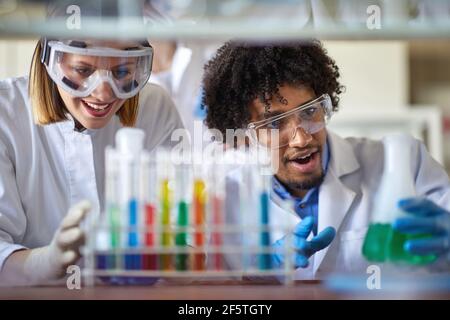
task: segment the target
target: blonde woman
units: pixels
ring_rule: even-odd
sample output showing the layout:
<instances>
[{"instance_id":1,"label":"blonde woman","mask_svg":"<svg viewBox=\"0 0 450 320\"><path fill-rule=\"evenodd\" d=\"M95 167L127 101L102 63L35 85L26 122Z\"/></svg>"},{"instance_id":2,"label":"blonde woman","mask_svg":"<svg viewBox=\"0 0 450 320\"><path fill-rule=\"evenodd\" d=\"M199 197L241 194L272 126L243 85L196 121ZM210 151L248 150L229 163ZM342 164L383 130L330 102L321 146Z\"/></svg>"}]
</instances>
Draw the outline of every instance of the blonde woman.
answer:
<instances>
[{"instance_id":1,"label":"blonde woman","mask_svg":"<svg viewBox=\"0 0 450 320\"><path fill-rule=\"evenodd\" d=\"M170 98L158 86L146 84L151 72L153 50L148 42L130 41L125 42L71 39L67 40L42 38L37 44L31 64L30 77L6 79L0 83L0 285L35 285L58 279L65 275L66 267L78 261L84 236L79 225L89 211L101 213L104 203L104 147L112 144L116 131L125 126L139 127L146 132L145 148L152 149L160 145L170 145L171 132L183 125Z\"/></svg>"}]
</instances>

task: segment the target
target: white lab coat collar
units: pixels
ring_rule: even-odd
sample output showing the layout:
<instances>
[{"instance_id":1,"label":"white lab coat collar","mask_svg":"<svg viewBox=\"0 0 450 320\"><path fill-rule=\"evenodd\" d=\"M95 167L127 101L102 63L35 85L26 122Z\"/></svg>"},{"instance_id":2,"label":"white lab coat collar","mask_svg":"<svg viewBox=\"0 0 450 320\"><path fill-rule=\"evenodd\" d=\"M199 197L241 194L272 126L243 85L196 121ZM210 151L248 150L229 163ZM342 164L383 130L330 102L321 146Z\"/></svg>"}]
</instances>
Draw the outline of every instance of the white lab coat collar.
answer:
<instances>
[{"instance_id":1,"label":"white lab coat collar","mask_svg":"<svg viewBox=\"0 0 450 320\"><path fill-rule=\"evenodd\" d=\"M75 129L75 121L73 117L69 112L66 116L67 116L67 120L59 122L58 121L58 125L63 133L68 134L74 133L88 135L93 136L101 129L86 129L82 131L79 131ZM114 116L107 125L113 122L115 117L116 116Z\"/></svg>"},{"instance_id":2,"label":"white lab coat collar","mask_svg":"<svg viewBox=\"0 0 450 320\"><path fill-rule=\"evenodd\" d=\"M360 166L358 160L356 159L352 145L346 140L340 137L332 132L328 130L328 140L330 151L330 161L328 167L330 169L335 173L338 178L353 172L357 170Z\"/></svg>"},{"instance_id":3,"label":"white lab coat collar","mask_svg":"<svg viewBox=\"0 0 450 320\"><path fill-rule=\"evenodd\" d=\"M329 226L333 226L338 233L342 222L349 211L355 197L356 193L345 185L342 181L342 177L356 172L360 167L359 163L356 158L352 147L350 143L331 132L328 132L328 140L330 151L330 160L325 178L319 189L319 199L318 232ZM315 254L314 263L314 275L323 260L330 246L329 246Z\"/></svg>"},{"instance_id":4,"label":"white lab coat collar","mask_svg":"<svg viewBox=\"0 0 450 320\"><path fill-rule=\"evenodd\" d=\"M63 133L67 134L73 132L77 132L75 129L75 122L73 118L70 114L66 114L67 120L62 121L57 123L58 127L60 128Z\"/></svg>"}]
</instances>

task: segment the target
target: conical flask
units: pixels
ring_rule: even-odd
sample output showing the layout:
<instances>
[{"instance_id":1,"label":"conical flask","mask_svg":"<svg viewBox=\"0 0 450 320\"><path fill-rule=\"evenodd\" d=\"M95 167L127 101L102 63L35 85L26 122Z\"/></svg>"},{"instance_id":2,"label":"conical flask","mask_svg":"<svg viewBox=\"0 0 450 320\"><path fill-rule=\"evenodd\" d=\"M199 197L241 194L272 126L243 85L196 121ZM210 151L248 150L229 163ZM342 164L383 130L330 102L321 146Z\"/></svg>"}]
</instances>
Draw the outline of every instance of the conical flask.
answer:
<instances>
[{"instance_id":1,"label":"conical flask","mask_svg":"<svg viewBox=\"0 0 450 320\"><path fill-rule=\"evenodd\" d=\"M436 257L432 255L428 256L413 255L404 250L404 245L407 240L426 237L428 235L406 235L393 230L392 225L395 219L407 215L398 206L399 200L416 196L416 192L411 165L412 149L414 140L406 134L395 134L389 136L384 139L384 170L382 178L374 200L372 214L372 220L363 245L363 255L370 261L382 262L389 261L396 263L421 264L432 262Z\"/></svg>"}]
</instances>

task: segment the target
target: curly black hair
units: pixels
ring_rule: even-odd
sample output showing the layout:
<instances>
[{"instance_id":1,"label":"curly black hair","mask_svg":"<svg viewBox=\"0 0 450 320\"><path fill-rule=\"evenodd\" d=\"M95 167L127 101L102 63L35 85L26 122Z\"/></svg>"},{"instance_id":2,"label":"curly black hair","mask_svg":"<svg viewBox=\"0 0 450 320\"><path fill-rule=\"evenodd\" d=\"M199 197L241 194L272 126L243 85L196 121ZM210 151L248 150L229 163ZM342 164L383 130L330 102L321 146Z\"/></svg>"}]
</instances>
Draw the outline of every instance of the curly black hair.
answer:
<instances>
[{"instance_id":1,"label":"curly black hair","mask_svg":"<svg viewBox=\"0 0 450 320\"><path fill-rule=\"evenodd\" d=\"M279 93L279 87L283 85L304 86L311 88L317 96L327 93L331 98L334 112L338 110L339 94L345 89L339 82L339 70L334 60L329 57L321 42L317 40L310 40L301 42L264 45L231 41L219 48L216 54L205 66L205 72L203 78L203 90L202 104L206 107L207 115L205 122L208 127L218 129L225 135L226 129L234 129L245 128L250 118L249 105L256 97L265 104L267 112L270 107L269 101L274 97L281 102L286 103L284 98Z\"/></svg>"}]
</instances>

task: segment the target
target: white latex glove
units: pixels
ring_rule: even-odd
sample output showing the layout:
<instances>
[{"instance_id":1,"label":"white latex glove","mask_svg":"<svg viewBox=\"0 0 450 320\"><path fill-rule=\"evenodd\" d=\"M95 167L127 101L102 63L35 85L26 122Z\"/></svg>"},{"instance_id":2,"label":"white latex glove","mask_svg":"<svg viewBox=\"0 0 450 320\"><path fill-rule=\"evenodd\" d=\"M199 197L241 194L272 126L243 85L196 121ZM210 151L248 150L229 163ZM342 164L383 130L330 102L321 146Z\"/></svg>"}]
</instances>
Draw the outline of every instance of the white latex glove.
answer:
<instances>
[{"instance_id":1,"label":"white latex glove","mask_svg":"<svg viewBox=\"0 0 450 320\"><path fill-rule=\"evenodd\" d=\"M84 243L85 238L84 233L80 227L80 224L91 208L89 201L82 201L69 209L68 214L64 217L51 242L48 246L17 252L22 255L13 257L14 253L9 257L5 264L5 268L10 270L2 270L3 275L10 284L15 285L33 285L44 284L61 278L66 274L66 270L69 265L75 264L81 256L79 249ZM11 258L17 258L16 261L8 262Z\"/></svg>"}]
</instances>

